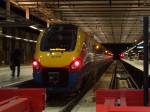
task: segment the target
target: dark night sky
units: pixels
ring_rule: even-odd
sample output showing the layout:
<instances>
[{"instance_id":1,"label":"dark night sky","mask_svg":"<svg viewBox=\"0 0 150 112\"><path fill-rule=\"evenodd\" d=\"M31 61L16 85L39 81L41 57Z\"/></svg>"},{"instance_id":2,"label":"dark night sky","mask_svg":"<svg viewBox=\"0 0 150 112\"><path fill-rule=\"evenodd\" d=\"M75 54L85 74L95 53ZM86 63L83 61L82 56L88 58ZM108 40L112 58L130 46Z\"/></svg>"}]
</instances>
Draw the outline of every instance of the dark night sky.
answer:
<instances>
[{"instance_id":1,"label":"dark night sky","mask_svg":"<svg viewBox=\"0 0 150 112\"><path fill-rule=\"evenodd\" d=\"M119 58L119 54L127 49L127 47L130 47L134 44L103 44L106 48L107 49L111 51L114 55L114 59L118 59Z\"/></svg>"}]
</instances>

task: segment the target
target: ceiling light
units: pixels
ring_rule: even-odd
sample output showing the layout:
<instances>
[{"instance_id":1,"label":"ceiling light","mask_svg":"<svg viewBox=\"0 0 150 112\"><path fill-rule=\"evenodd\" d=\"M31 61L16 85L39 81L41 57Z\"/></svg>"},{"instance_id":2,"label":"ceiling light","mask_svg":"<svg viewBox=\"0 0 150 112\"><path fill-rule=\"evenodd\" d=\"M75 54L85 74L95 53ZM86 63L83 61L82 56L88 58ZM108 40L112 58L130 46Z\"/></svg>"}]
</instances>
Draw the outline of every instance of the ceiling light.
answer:
<instances>
[{"instance_id":1,"label":"ceiling light","mask_svg":"<svg viewBox=\"0 0 150 112\"><path fill-rule=\"evenodd\" d=\"M38 28L39 27L33 26L29 26L30 28L43 32L43 30Z\"/></svg>"},{"instance_id":2,"label":"ceiling light","mask_svg":"<svg viewBox=\"0 0 150 112\"><path fill-rule=\"evenodd\" d=\"M28 41L28 39L23 39L24 41Z\"/></svg>"},{"instance_id":3,"label":"ceiling light","mask_svg":"<svg viewBox=\"0 0 150 112\"><path fill-rule=\"evenodd\" d=\"M42 28L41 30L38 30L42 32L43 32Z\"/></svg>"},{"instance_id":4,"label":"ceiling light","mask_svg":"<svg viewBox=\"0 0 150 112\"><path fill-rule=\"evenodd\" d=\"M29 26L30 28L38 30L38 28L34 26Z\"/></svg>"},{"instance_id":5,"label":"ceiling light","mask_svg":"<svg viewBox=\"0 0 150 112\"><path fill-rule=\"evenodd\" d=\"M96 45L96 49L99 49L99 45Z\"/></svg>"},{"instance_id":6,"label":"ceiling light","mask_svg":"<svg viewBox=\"0 0 150 112\"><path fill-rule=\"evenodd\" d=\"M15 38L15 39L20 40L22 38L16 37Z\"/></svg>"},{"instance_id":7,"label":"ceiling light","mask_svg":"<svg viewBox=\"0 0 150 112\"><path fill-rule=\"evenodd\" d=\"M137 46L138 49L143 49L145 47L143 46Z\"/></svg>"},{"instance_id":8,"label":"ceiling light","mask_svg":"<svg viewBox=\"0 0 150 112\"><path fill-rule=\"evenodd\" d=\"M14 36L6 35L5 36L5 37L10 38L12 38Z\"/></svg>"},{"instance_id":9,"label":"ceiling light","mask_svg":"<svg viewBox=\"0 0 150 112\"><path fill-rule=\"evenodd\" d=\"M145 43L143 42L145 41L141 41L141 42L136 45L139 45Z\"/></svg>"}]
</instances>

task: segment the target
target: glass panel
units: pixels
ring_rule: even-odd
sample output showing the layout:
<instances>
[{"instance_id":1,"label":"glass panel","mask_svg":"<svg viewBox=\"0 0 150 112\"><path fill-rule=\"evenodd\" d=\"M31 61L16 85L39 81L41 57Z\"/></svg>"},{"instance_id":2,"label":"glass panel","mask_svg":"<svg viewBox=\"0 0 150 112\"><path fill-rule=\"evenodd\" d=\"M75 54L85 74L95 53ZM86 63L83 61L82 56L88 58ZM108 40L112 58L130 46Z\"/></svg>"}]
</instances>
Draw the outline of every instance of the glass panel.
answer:
<instances>
[{"instance_id":1,"label":"glass panel","mask_svg":"<svg viewBox=\"0 0 150 112\"><path fill-rule=\"evenodd\" d=\"M42 39L41 44L41 50L44 51L50 51L48 50L58 48L65 49L65 51L70 51L74 50L76 41L76 33L77 31L75 27L71 25L72 26L59 25L55 25L57 26L51 26L45 33Z\"/></svg>"}]
</instances>

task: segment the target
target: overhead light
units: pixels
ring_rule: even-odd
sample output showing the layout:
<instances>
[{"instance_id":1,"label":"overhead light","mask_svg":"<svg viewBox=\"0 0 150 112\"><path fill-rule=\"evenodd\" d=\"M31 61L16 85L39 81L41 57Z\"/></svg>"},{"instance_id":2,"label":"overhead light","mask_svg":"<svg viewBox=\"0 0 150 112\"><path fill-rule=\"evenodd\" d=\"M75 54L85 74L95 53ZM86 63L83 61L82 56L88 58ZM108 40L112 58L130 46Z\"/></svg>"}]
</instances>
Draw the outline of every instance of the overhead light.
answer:
<instances>
[{"instance_id":1,"label":"overhead light","mask_svg":"<svg viewBox=\"0 0 150 112\"><path fill-rule=\"evenodd\" d=\"M41 32L43 32L43 30L38 28L37 27L32 25L33 26L28 26L31 28L37 30Z\"/></svg>"},{"instance_id":2,"label":"overhead light","mask_svg":"<svg viewBox=\"0 0 150 112\"><path fill-rule=\"evenodd\" d=\"M145 43L143 42L145 41L141 41L141 42L136 45L139 45Z\"/></svg>"},{"instance_id":3,"label":"overhead light","mask_svg":"<svg viewBox=\"0 0 150 112\"><path fill-rule=\"evenodd\" d=\"M133 47L127 50L126 52L128 52L134 49L136 46L133 46Z\"/></svg>"},{"instance_id":4,"label":"overhead light","mask_svg":"<svg viewBox=\"0 0 150 112\"><path fill-rule=\"evenodd\" d=\"M52 21L54 21L54 19L49 19Z\"/></svg>"},{"instance_id":5,"label":"overhead light","mask_svg":"<svg viewBox=\"0 0 150 112\"><path fill-rule=\"evenodd\" d=\"M96 49L99 49L99 45L96 45Z\"/></svg>"},{"instance_id":6,"label":"overhead light","mask_svg":"<svg viewBox=\"0 0 150 112\"><path fill-rule=\"evenodd\" d=\"M137 42L137 40L135 40L133 41Z\"/></svg>"},{"instance_id":7,"label":"overhead light","mask_svg":"<svg viewBox=\"0 0 150 112\"><path fill-rule=\"evenodd\" d=\"M17 40L21 40L21 39L27 42L32 42L37 43L37 41L27 39L23 38L15 37L16 36L6 35L4 33L5 37L9 38L13 38Z\"/></svg>"},{"instance_id":8,"label":"overhead light","mask_svg":"<svg viewBox=\"0 0 150 112\"><path fill-rule=\"evenodd\" d=\"M38 30L38 28L34 26L29 26L30 28Z\"/></svg>"},{"instance_id":9,"label":"overhead light","mask_svg":"<svg viewBox=\"0 0 150 112\"><path fill-rule=\"evenodd\" d=\"M41 30L38 30L42 32L43 32L42 28Z\"/></svg>"},{"instance_id":10,"label":"overhead light","mask_svg":"<svg viewBox=\"0 0 150 112\"><path fill-rule=\"evenodd\" d=\"M28 41L28 39L23 39L24 41Z\"/></svg>"},{"instance_id":11,"label":"overhead light","mask_svg":"<svg viewBox=\"0 0 150 112\"><path fill-rule=\"evenodd\" d=\"M35 42L33 40L29 40L29 42Z\"/></svg>"},{"instance_id":12,"label":"overhead light","mask_svg":"<svg viewBox=\"0 0 150 112\"><path fill-rule=\"evenodd\" d=\"M138 49L143 49L145 47L141 45L142 46L137 46Z\"/></svg>"},{"instance_id":13,"label":"overhead light","mask_svg":"<svg viewBox=\"0 0 150 112\"><path fill-rule=\"evenodd\" d=\"M16 37L15 38L15 39L20 40L22 38Z\"/></svg>"},{"instance_id":14,"label":"overhead light","mask_svg":"<svg viewBox=\"0 0 150 112\"><path fill-rule=\"evenodd\" d=\"M4 36L8 38L13 38L13 36L7 35Z\"/></svg>"}]
</instances>

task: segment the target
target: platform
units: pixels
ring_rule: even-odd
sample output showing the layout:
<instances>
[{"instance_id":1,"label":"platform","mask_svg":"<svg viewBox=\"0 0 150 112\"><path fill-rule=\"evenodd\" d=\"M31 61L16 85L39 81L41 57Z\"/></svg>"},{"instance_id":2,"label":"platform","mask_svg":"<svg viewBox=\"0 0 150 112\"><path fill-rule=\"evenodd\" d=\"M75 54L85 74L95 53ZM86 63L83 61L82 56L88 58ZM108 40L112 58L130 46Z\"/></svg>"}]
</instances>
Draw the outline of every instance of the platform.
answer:
<instances>
[{"instance_id":1,"label":"platform","mask_svg":"<svg viewBox=\"0 0 150 112\"><path fill-rule=\"evenodd\" d=\"M126 59L122 59L122 61L123 61L138 69L142 71L145 71L143 70L144 66L143 68L144 64L143 66L143 60L133 60L131 61ZM149 65L149 70L150 70L150 63ZM149 75L150 75L150 71L149 71Z\"/></svg>"},{"instance_id":2,"label":"platform","mask_svg":"<svg viewBox=\"0 0 150 112\"><path fill-rule=\"evenodd\" d=\"M18 78L16 77L12 78L11 75L11 71L8 65L8 67L0 67L0 87L5 87L10 86L14 84L20 83L25 81L33 79L32 78L32 66L30 65L24 65L20 67L20 77Z\"/></svg>"},{"instance_id":3,"label":"platform","mask_svg":"<svg viewBox=\"0 0 150 112\"><path fill-rule=\"evenodd\" d=\"M95 94L96 95L95 93L98 88L102 88L105 89L109 88L110 83L112 76L112 74L115 68L114 64L117 62L114 61L107 69L98 81L91 90L89 90L86 94L77 105L71 112L96 112L96 107L95 96L96 98Z\"/></svg>"}]
</instances>

